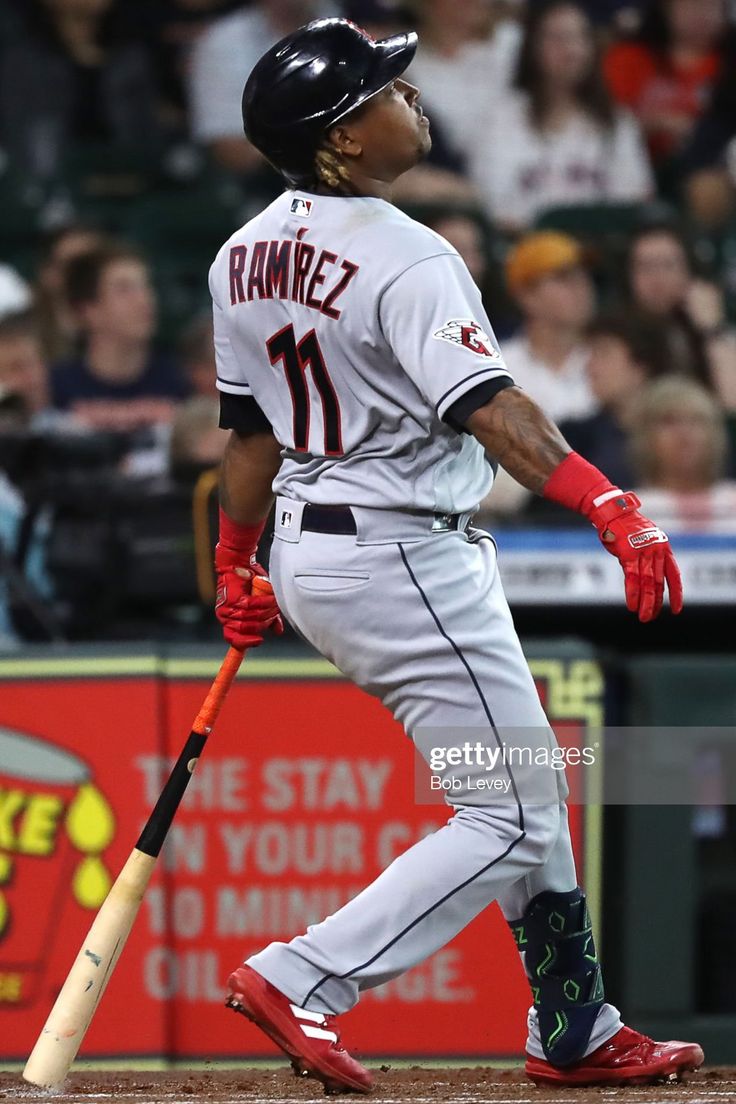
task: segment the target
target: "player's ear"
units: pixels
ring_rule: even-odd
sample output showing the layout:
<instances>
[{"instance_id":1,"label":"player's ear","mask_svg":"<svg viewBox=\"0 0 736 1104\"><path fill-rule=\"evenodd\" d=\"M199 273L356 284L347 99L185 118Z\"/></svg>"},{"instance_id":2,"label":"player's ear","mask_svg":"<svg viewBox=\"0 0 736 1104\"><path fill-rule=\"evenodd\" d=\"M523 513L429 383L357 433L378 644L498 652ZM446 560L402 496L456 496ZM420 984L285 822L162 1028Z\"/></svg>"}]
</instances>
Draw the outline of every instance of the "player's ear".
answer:
<instances>
[{"instance_id":1,"label":"player's ear","mask_svg":"<svg viewBox=\"0 0 736 1104\"><path fill-rule=\"evenodd\" d=\"M341 125L334 126L329 134L329 140L337 152L341 154L353 157L360 156L363 151L362 145L348 127Z\"/></svg>"}]
</instances>

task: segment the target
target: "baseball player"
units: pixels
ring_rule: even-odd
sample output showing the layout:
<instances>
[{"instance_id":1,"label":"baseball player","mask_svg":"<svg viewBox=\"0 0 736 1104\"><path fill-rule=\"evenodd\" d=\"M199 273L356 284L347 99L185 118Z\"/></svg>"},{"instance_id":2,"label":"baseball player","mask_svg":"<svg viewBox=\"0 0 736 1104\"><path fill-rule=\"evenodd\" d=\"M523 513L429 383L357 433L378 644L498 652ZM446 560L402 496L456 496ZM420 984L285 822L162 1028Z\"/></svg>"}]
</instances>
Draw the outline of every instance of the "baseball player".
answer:
<instances>
[{"instance_id":1,"label":"baseball player","mask_svg":"<svg viewBox=\"0 0 736 1104\"><path fill-rule=\"evenodd\" d=\"M680 576L666 535L638 512L639 503L575 453L508 373L473 281L457 252L440 237L391 205L391 184L426 155L432 141L416 88L401 78L418 46L414 33L376 41L346 20L319 20L302 28L265 53L248 79L243 98L245 135L284 176L288 189L224 245L210 270L222 425L231 432L222 467L217 610L227 640L240 648L259 643L270 626L281 632L280 615L360 687L381 699L426 755L426 732L478 736L500 748L503 733L522 732L539 747L555 747L503 595L492 537L469 524L493 480L492 456L526 487L585 515L623 567L627 607L646 622L660 614L666 582L673 614L683 606ZM296 1072L318 1078L329 1091L369 1091L371 1075L344 1049L333 1018L354 1006L362 991L396 977L443 946L492 901L497 900L516 937L535 998L528 1017L527 1072L533 1081L566 1086L654 1082L699 1067L704 1055L697 1044L655 1042L622 1024L618 1011L606 1001L585 896L577 884L562 784L542 801L527 800L512 769L499 761L494 769L511 794L505 803L478 796L469 770L465 787L448 798L455 811L447 824L406 851L351 902L289 943L272 943L230 975L228 1005L256 1023L288 1056ZM275 597L250 595L258 542L276 495L275 532L270 568Z\"/></svg>"}]
</instances>

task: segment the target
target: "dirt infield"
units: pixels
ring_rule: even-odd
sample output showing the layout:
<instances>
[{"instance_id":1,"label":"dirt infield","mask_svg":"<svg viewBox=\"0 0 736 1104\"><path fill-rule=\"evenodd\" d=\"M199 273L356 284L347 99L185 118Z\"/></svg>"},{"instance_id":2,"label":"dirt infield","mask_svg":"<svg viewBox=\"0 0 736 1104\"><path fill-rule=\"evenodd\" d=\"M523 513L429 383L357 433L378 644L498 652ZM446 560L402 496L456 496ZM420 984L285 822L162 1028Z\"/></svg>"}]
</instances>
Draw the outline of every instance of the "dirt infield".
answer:
<instances>
[{"instance_id":1,"label":"dirt infield","mask_svg":"<svg viewBox=\"0 0 736 1104\"><path fill-rule=\"evenodd\" d=\"M679 1084L623 1089L546 1090L533 1087L520 1069L469 1068L427 1069L416 1067L397 1069L385 1066L375 1070L375 1088L368 1100L373 1104L464 1104L560 1104L564 1101L622 1104L725 1104L736 1099L736 1068L711 1068L692 1075ZM41 1092L27 1085L18 1074L0 1074L0 1100L28 1104L73 1104L190 1104L197 1100L221 1104L295 1104L324 1098L319 1083L298 1079L284 1070L217 1070L210 1072L140 1073L82 1073L70 1075L64 1093Z\"/></svg>"}]
</instances>

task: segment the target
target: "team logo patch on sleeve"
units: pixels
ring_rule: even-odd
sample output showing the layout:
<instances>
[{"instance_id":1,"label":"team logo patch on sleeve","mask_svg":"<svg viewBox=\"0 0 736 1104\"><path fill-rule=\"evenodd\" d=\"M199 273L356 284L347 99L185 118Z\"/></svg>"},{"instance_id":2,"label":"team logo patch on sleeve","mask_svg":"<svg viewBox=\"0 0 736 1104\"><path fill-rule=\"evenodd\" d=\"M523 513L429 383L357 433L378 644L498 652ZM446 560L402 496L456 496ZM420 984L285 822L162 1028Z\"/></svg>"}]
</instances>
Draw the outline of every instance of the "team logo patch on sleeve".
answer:
<instances>
[{"instance_id":1,"label":"team logo patch on sleeve","mask_svg":"<svg viewBox=\"0 0 736 1104\"><path fill-rule=\"evenodd\" d=\"M310 216L312 210L313 202L302 197L295 197L292 201L290 209L291 213L300 217L306 218Z\"/></svg>"},{"instance_id":2,"label":"team logo patch on sleeve","mask_svg":"<svg viewBox=\"0 0 736 1104\"><path fill-rule=\"evenodd\" d=\"M433 338L446 341L464 347L478 355L493 359L501 359L500 351L491 337L473 319L454 319L447 322L444 326L433 333Z\"/></svg>"}]
</instances>

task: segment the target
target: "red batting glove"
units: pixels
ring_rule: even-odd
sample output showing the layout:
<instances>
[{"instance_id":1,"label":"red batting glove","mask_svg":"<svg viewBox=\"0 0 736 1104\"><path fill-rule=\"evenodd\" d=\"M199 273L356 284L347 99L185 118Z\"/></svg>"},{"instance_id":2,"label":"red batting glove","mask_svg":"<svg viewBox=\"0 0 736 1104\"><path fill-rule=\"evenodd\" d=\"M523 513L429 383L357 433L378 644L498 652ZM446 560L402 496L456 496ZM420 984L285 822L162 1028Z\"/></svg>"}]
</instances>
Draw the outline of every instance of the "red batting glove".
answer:
<instances>
[{"instance_id":1,"label":"red batting glove","mask_svg":"<svg viewBox=\"0 0 736 1104\"><path fill-rule=\"evenodd\" d=\"M253 576L267 577L267 573L256 560L257 545L263 531L265 523L254 526L238 526L220 509L220 538L215 551L215 566L217 577L215 612L222 625L225 640L236 648L243 649L260 645L266 631L270 628L278 635L283 634L284 628L275 597L271 594L251 594Z\"/></svg>"},{"instance_id":2,"label":"red batting glove","mask_svg":"<svg viewBox=\"0 0 736 1104\"><path fill-rule=\"evenodd\" d=\"M627 609L638 614L641 622L655 620L662 608L665 580L669 590L671 611L679 615L683 605L683 593L680 573L667 536L663 531L639 512L640 502L636 495L614 489L613 496L591 507L587 515L595 527L606 550L618 558L624 572Z\"/></svg>"},{"instance_id":3,"label":"red batting glove","mask_svg":"<svg viewBox=\"0 0 736 1104\"><path fill-rule=\"evenodd\" d=\"M680 573L667 535L639 512L640 501L632 492L626 493L614 487L599 470L575 453L570 453L558 467L545 485L544 496L583 513L595 527L606 550L618 558L624 572L627 609L638 614L640 622L649 622L658 616L662 608L665 581L669 589L671 613L679 615L683 606L683 593Z\"/></svg>"}]
</instances>

